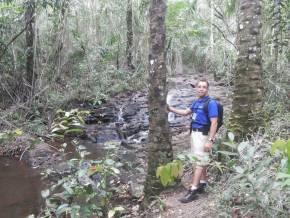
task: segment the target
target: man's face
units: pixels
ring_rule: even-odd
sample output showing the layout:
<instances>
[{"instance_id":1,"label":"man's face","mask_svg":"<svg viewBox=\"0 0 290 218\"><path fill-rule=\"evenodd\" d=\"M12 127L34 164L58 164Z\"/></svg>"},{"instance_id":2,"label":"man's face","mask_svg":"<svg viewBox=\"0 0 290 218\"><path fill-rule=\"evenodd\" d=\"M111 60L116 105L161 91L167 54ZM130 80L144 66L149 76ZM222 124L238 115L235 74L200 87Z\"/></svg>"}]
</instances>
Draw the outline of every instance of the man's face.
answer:
<instances>
[{"instance_id":1,"label":"man's face","mask_svg":"<svg viewBox=\"0 0 290 218\"><path fill-rule=\"evenodd\" d=\"M197 93L198 97L203 97L208 95L208 86L206 82L198 82L196 89L197 89Z\"/></svg>"}]
</instances>

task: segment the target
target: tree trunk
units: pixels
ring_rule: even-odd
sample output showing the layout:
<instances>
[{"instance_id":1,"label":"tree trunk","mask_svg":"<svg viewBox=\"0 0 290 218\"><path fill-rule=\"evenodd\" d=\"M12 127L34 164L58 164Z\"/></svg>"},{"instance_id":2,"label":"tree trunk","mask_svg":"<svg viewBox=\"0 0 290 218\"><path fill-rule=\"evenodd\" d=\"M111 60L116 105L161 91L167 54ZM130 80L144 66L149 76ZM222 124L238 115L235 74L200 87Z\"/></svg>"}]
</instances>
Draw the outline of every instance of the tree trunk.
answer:
<instances>
[{"instance_id":1,"label":"tree trunk","mask_svg":"<svg viewBox=\"0 0 290 218\"><path fill-rule=\"evenodd\" d=\"M26 31L26 79L28 84L28 88L32 95L34 88L35 82L37 77L34 71L34 38L35 18L34 20L35 12L35 2L33 1L29 1L26 6L25 17L25 21L27 26Z\"/></svg>"},{"instance_id":2,"label":"tree trunk","mask_svg":"<svg viewBox=\"0 0 290 218\"><path fill-rule=\"evenodd\" d=\"M274 60L273 67L275 78L279 77L278 76L277 74L278 72L278 65L279 47L279 37L281 30L281 24L280 26L281 18L281 0L275 0L274 3L274 18L273 33L273 37L274 55Z\"/></svg>"},{"instance_id":3,"label":"tree trunk","mask_svg":"<svg viewBox=\"0 0 290 218\"><path fill-rule=\"evenodd\" d=\"M287 35L288 46L287 47L287 53L285 53L289 55L287 55L288 67L288 72L290 68L290 23L288 23L287 28L287 32L285 33L289 33ZM290 112L290 78L288 75L288 78L286 80L286 88L287 98L288 96L287 101L288 109ZM290 13L288 13L288 20L290 20Z\"/></svg>"},{"instance_id":4,"label":"tree trunk","mask_svg":"<svg viewBox=\"0 0 290 218\"><path fill-rule=\"evenodd\" d=\"M133 15L132 10L132 0L127 0L127 13L126 17L127 27L127 39L126 56L126 67L128 70L132 70L135 68L133 64L132 63L132 59L133 59L132 55L133 41L133 35L132 18Z\"/></svg>"},{"instance_id":5,"label":"tree trunk","mask_svg":"<svg viewBox=\"0 0 290 218\"><path fill-rule=\"evenodd\" d=\"M60 78L59 77L61 74L61 70L63 62L64 57L63 52L64 44L64 40L66 25L66 13L68 9L69 4L69 0L63 0L60 11L58 28L55 29L58 29L57 38L56 36L57 47L55 56L56 78Z\"/></svg>"},{"instance_id":6,"label":"tree trunk","mask_svg":"<svg viewBox=\"0 0 290 218\"><path fill-rule=\"evenodd\" d=\"M173 156L170 135L169 125L167 119L166 105L167 87L166 79L167 73L166 64L165 41L166 37L165 30L166 0L152 0L150 8L150 36L149 43L150 47L149 56L149 94L148 99L149 121L149 131L148 165L147 175L145 185L145 195L147 200L151 196L157 194L162 188L156 176L156 170L158 166L163 165L171 161Z\"/></svg>"},{"instance_id":7,"label":"tree trunk","mask_svg":"<svg viewBox=\"0 0 290 218\"><path fill-rule=\"evenodd\" d=\"M238 23L238 32L237 39L238 55L236 63L236 71L234 88L232 112L230 119L230 130L234 132L238 139L246 136L261 126L263 120L260 113L262 104L262 100L263 88L261 76L262 70L261 43L261 29L262 25L261 20L261 0L241 0L239 4Z\"/></svg>"}]
</instances>

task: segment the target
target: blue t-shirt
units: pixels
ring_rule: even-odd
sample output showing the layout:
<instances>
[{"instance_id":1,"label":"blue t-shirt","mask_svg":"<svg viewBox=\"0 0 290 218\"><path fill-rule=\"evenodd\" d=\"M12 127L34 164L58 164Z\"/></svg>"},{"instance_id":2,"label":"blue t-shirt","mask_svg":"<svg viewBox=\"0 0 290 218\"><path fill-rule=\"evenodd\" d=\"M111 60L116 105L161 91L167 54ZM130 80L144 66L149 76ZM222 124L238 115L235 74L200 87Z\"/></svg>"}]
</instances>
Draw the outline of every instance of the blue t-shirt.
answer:
<instances>
[{"instance_id":1,"label":"blue t-shirt","mask_svg":"<svg viewBox=\"0 0 290 218\"><path fill-rule=\"evenodd\" d=\"M209 98L209 96L205 96L205 97L197 99L197 100L193 102L190 108L192 112L192 128L201 128L208 125L210 121L209 118L214 118L218 117L218 106L215 100L210 100L208 104L208 118L207 115L204 111L203 107L205 103Z\"/></svg>"}]
</instances>

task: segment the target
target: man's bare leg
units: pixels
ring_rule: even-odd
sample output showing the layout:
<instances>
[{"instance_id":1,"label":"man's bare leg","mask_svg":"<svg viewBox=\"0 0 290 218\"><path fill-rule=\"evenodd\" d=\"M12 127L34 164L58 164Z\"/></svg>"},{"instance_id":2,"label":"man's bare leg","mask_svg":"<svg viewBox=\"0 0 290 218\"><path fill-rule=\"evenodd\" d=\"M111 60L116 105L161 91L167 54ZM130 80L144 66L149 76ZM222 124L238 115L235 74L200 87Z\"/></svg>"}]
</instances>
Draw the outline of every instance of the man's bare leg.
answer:
<instances>
[{"instance_id":1,"label":"man's bare leg","mask_svg":"<svg viewBox=\"0 0 290 218\"><path fill-rule=\"evenodd\" d=\"M198 187L203 174L204 168L205 167L200 166L196 166L192 182L192 185L191 190L197 189Z\"/></svg>"},{"instance_id":2,"label":"man's bare leg","mask_svg":"<svg viewBox=\"0 0 290 218\"><path fill-rule=\"evenodd\" d=\"M206 171L206 167L203 167L203 170L200 180L205 181L207 181Z\"/></svg>"}]
</instances>

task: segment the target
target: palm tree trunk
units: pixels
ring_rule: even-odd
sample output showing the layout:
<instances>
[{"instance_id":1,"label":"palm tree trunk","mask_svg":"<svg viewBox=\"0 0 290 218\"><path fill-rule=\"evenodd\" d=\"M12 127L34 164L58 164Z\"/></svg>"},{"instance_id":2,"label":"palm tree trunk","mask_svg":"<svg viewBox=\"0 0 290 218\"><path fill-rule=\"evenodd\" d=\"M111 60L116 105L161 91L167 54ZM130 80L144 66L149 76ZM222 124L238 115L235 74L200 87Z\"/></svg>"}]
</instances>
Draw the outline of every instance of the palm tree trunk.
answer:
<instances>
[{"instance_id":1,"label":"palm tree trunk","mask_svg":"<svg viewBox=\"0 0 290 218\"><path fill-rule=\"evenodd\" d=\"M230 130L234 132L238 138L244 137L256 130L262 125L262 117L260 113L262 104L262 100L263 88L261 76L262 70L261 43L261 29L262 25L261 20L261 0L240 0L238 18L238 32L237 39L238 55L236 63L236 70L233 99L233 105L230 120Z\"/></svg>"}]
</instances>

